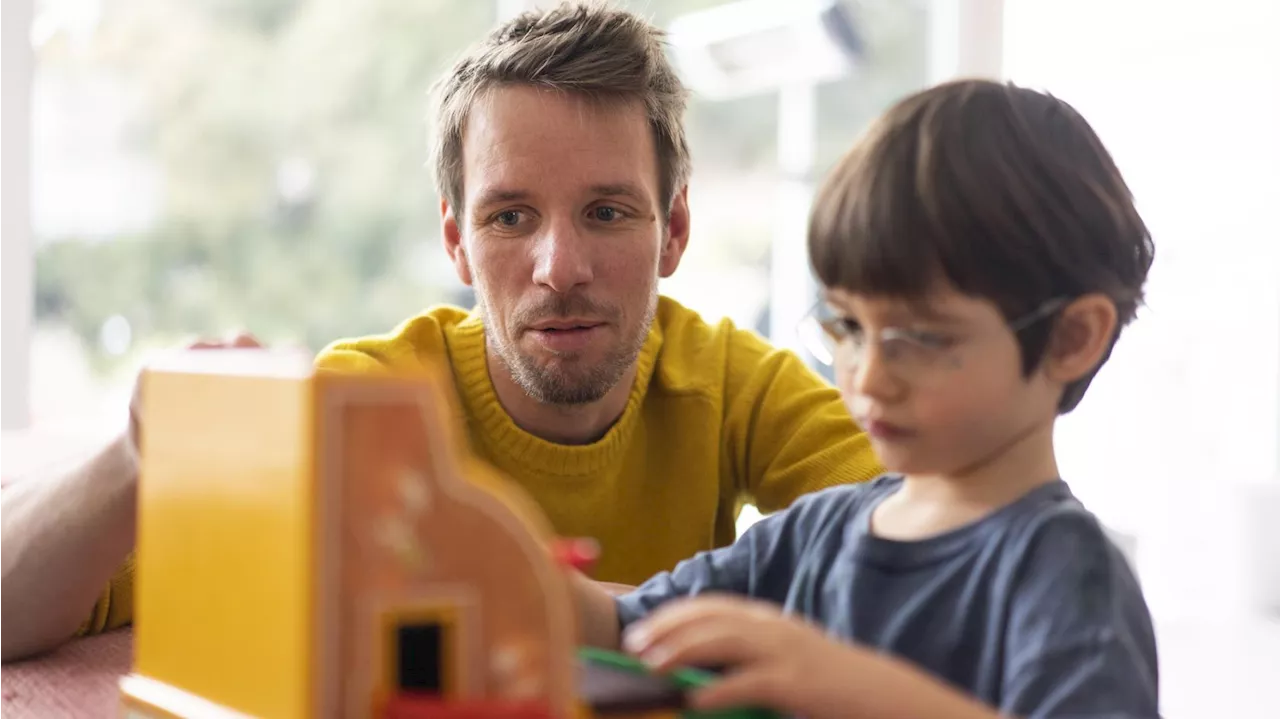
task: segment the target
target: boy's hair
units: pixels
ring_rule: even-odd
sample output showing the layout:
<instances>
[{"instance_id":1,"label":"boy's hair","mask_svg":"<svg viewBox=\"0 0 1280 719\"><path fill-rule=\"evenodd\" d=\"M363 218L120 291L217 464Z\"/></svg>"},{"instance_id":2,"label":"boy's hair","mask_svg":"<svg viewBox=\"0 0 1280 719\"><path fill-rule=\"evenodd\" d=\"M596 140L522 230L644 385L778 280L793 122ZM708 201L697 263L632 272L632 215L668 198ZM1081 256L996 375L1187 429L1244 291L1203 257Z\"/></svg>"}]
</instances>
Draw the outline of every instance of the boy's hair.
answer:
<instances>
[{"instance_id":1,"label":"boy's hair","mask_svg":"<svg viewBox=\"0 0 1280 719\"><path fill-rule=\"evenodd\" d=\"M434 135L433 161L438 188L456 212L461 213L463 193L462 141L469 110L482 95L495 87L521 85L572 93L608 103L638 101L645 109L656 147L661 207L668 212L675 194L687 183L691 162L682 121L688 94L664 53L664 32L633 13L612 8L603 2L563 3L547 11L528 11L494 29L486 39L467 53L437 85L436 131Z\"/></svg>"},{"instance_id":2,"label":"boy's hair","mask_svg":"<svg viewBox=\"0 0 1280 719\"><path fill-rule=\"evenodd\" d=\"M1108 358L1122 327L1133 319L1155 251L1150 235L1114 162L1086 121L1068 104L1049 95L1007 84L978 80L949 82L906 97L875 122L829 176L815 201L808 238L812 266L822 284L855 293L922 300L943 281L965 294L993 301L1010 323L1055 299L1100 292L1112 298L1118 314L1116 331L1098 367L1065 389L1058 410L1065 414L1077 405L1098 369ZM1024 374L1029 374L1042 360L1054 323L1053 318L1028 326L1018 334Z\"/></svg>"}]
</instances>

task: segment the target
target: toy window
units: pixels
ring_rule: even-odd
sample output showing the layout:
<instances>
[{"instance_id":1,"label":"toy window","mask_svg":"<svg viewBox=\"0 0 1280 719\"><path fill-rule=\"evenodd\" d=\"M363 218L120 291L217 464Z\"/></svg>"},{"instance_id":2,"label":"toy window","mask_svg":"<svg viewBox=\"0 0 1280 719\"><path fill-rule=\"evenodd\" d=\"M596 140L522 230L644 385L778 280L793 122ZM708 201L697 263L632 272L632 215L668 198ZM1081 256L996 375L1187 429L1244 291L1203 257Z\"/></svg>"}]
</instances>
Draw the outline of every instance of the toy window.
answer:
<instances>
[{"instance_id":1,"label":"toy window","mask_svg":"<svg viewBox=\"0 0 1280 719\"><path fill-rule=\"evenodd\" d=\"M401 691L443 694L445 689L444 655L446 627L438 622L404 623L397 627L396 667L397 689Z\"/></svg>"}]
</instances>

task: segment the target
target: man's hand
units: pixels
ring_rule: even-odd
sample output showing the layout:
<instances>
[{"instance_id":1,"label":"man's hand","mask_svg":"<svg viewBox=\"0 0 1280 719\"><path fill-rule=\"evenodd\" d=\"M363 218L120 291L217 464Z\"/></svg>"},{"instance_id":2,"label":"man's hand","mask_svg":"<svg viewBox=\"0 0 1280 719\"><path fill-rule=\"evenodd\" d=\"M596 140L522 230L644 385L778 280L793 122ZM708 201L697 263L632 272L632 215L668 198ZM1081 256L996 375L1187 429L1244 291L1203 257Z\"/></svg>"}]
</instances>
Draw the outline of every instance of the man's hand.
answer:
<instances>
[{"instance_id":1,"label":"man's hand","mask_svg":"<svg viewBox=\"0 0 1280 719\"><path fill-rule=\"evenodd\" d=\"M130 405L127 444L135 464L139 456L143 406L141 392L140 376L135 380ZM259 348L264 347L252 334L240 332L221 340L213 340L203 339L192 342L185 347L189 350L239 349Z\"/></svg>"},{"instance_id":2,"label":"man's hand","mask_svg":"<svg viewBox=\"0 0 1280 719\"><path fill-rule=\"evenodd\" d=\"M624 639L623 646L660 672L683 666L724 667L724 678L692 695L692 706L706 710L757 705L809 719L856 719L861 716L888 719L901 716L996 717L995 713L904 663L857 646L836 642L808 623L782 614L775 605L735 597L709 595L671 602L631 627Z\"/></svg>"},{"instance_id":3,"label":"man's hand","mask_svg":"<svg viewBox=\"0 0 1280 719\"><path fill-rule=\"evenodd\" d=\"M124 564L135 542L139 440L142 419L139 383L135 383L128 429L123 428L89 460L62 473L40 478L26 478L5 488L2 494L2 579L4 587L3 634L0 655L6 661L48 650L69 639L94 613L95 606L111 607L106 623L127 621L132 611L129 591L118 591L110 582ZM238 335L223 341L193 343L190 349L249 348L261 346L250 335Z\"/></svg>"}]
</instances>

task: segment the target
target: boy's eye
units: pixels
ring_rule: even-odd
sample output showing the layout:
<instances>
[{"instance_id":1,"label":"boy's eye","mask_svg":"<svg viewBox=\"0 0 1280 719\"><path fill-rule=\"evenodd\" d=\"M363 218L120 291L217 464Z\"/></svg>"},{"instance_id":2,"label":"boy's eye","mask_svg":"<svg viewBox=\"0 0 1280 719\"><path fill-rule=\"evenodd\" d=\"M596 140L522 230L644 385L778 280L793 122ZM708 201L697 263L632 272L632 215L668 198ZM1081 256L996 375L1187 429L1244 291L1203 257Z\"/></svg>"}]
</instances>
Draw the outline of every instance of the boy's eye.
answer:
<instances>
[{"instance_id":1,"label":"boy's eye","mask_svg":"<svg viewBox=\"0 0 1280 719\"><path fill-rule=\"evenodd\" d=\"M903 334L922 347L937 350L947 349L954 344L954 339L950 336L935 332L925 331L911 331Z\"/></svg>"},{"instance_id":2,"label":"boy's eye","mask_svg":"<svg viewBox=\"0 0 1280 719\"><path fill-rule=\"evenodd\" d=\"M848 338L857 338L861 336L862 332L862 327L856 320L845 317L834 317L823 321L822 325L826 332L834 339L839 341Z\"/></svg>"}]
</instances>

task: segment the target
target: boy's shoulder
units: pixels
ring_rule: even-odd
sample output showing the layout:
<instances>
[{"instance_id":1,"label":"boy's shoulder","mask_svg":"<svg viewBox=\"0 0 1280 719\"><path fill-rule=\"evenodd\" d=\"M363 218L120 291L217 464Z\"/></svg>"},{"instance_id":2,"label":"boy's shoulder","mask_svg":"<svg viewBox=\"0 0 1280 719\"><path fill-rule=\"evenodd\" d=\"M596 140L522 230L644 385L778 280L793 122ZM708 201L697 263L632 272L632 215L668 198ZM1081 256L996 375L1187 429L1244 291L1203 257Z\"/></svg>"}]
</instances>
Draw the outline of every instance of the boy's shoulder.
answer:
<instances>
[{"instance_id":1,"label":"boy's shoulder","mask_svg":"<svg viewBox=\"0 0 1280 719\"><path fill-rule=\"evenodd\" d=\"M874 502L897 491L902 483L902 476L893 474L882 474L868 481L836 485L815 490L798 498L787 511L812 515L819 514L845 514L854 513Z\"/></svg>"},{"instance_id":2,"label":"boy's shoulder","mask_svg":"<svg viewBox=\"0 0 1280 719\"><path fill-rule=\"evenodd\" d=\"M902 479L899 475L885 474L864 482L836 485L815 490L799 497L786 509L769 516L760 524L772 524L774 530L798 537L802 542L811 543L827 537L834 541L834 535L844 535L847 528L854 526L861 513L874 506L884 497L894 493L901 485Z\"/></svg>"},{"instance_id":3,"label":"boy's shoulder","mask_svg":"<svg viewBox=\"0 0 1280 719\"><path fill-rule=\"evenodd\" d=\"M1120 555L1104 525L1071 491L1065 482L1058 480L1033 490L1011 505L992 516L1008 515L1002 517L1008 539L1021 550L1020 554L1064 554L1070 552L1083 552L1085 556L1103 558L1108 561Z\"/></svg>"}]
</instances>

